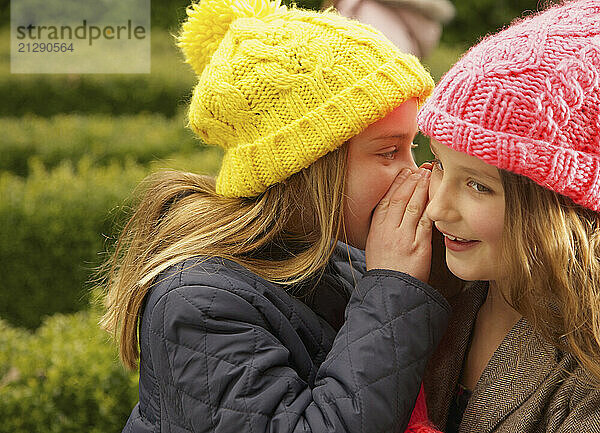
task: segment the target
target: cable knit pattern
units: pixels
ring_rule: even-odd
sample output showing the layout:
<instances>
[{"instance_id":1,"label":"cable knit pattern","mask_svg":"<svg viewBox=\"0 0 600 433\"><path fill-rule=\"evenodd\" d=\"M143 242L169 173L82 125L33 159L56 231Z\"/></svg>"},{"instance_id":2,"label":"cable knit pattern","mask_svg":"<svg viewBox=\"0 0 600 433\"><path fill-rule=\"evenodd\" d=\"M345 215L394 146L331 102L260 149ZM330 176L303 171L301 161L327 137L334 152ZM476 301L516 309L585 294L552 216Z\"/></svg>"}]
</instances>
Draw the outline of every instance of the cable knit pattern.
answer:
<instances>
[{"instance_id":1,"label":"cable knit pattern","mask_svg":"<svg viewBox=\"0 0 600 433\"><path fill-rule=\"evenodd\" d=\"M416 57L401 52L377 30L341 16L336 11L317 12L285 7L267 0L205 0L188 8L188 19L183 25L178 41L188 63L192 65L199 79L193 93L188 114L189 126L205 143L219 145L226 150L217 182L217 192L226 196L252 197L306 167L391 111L406 100L416 96L421 104L433 89L433 81Z\"/></svg>"},{"instance_id":2,"label":"cable knit pattern","mask_svg":"<svg viewBox=\"0 0 600 433\"><path fill-rule=\"evenodd\" d=\"M430 99L419 113L419 126L423 132L451 148L475 156L492 165L530 178L540 185L569 197L579 204L600 212L600 0L576 0L552 8L514 24L505 30L487 38L464 55L442 79Z\"/></svg>"}]
</instances>

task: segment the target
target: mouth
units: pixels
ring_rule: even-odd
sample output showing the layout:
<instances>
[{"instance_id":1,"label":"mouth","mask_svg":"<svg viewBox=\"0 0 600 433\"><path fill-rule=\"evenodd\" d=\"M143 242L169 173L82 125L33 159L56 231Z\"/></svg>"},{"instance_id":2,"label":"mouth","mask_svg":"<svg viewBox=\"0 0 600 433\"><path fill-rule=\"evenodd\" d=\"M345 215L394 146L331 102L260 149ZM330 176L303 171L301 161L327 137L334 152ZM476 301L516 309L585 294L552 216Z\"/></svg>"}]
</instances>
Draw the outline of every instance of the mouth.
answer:
<instances>
[{"instance_id":1,"label":"mouth","mask_svg":"<svg viewBox=\"0 0 600 433\"><path fill-rule=\"evenodd\" d=\"M467 250L477 245L481 241L468 239L458 237L441 231L444 237L444 241L446 248L452 251L458 252Z\"/></svg>"}]
</instances>

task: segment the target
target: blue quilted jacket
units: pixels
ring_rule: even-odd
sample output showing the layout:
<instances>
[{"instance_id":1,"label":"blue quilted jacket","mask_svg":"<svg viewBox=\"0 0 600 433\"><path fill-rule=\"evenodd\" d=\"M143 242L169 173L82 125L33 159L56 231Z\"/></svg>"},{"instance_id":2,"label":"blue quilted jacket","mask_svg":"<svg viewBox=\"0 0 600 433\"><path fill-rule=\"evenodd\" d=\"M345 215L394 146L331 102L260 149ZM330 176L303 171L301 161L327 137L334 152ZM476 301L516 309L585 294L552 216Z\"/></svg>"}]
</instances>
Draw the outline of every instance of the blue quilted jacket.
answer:
<instances>
[{"instance_id":1,"label":"blue quilted jacket","mask_svg":"<svg viewBox=\"0 0 600 433\"><path fill-rule=\"evenodd\" d=\"M445 299L431 287L403 273L387 270L365 270L364 253L339 243L313 295L301 300L291 296L280 286L266 281L236 263L221 259L190 259L170 268L161 275L146 298L140 325L140 366L139 399L124 428L123 432L220 432L224 433L303 432L402 432L407 424L418 393L426 362L445 330L449 314L449 306Z\"/></svg>"}]
</instances>

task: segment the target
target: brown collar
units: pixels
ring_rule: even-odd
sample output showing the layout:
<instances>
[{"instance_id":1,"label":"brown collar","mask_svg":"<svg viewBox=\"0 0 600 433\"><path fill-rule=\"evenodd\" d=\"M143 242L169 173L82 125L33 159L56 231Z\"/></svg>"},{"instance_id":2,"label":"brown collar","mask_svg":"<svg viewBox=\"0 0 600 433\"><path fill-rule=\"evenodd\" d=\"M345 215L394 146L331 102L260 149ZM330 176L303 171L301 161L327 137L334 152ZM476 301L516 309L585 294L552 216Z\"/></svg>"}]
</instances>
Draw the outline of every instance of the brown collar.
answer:
<instances>
[{"instance_id":1,"label":"brown collar","mask_svg":"<svg viewBox=\"0 0 600 433\"><path fill-rule=\"evenodd\" d=\"M475 388L463 416L463 425L476 425L478 432L484 433L493 431L498 424L525 401L540 385L556 365L557 350L536 334L526 319L522 318L511 329L491 358ZM446 426L450 405L453 399L467 353L477 314L487 295L488 285L482 281L470 285L451 301L453 312L448 329L437 350L429 361L424 378L424 382L430 419L437 426L443 430Z\"/></svg>"},{"instance_id":2,"label":"brown collar","mask_svg":"<svg viewBox=\"0 0 600 433\"><path fill-rule=\"evenodd\" d=\"M488 288L487 283L475 283L450 300L452 312L447 331L437 349L430 359L424 374L424 385L427 398L427 404L430 420L439 428L445 430L450 406L459 380L478 310L485 300Z\"/></svg>"}]
</instances>

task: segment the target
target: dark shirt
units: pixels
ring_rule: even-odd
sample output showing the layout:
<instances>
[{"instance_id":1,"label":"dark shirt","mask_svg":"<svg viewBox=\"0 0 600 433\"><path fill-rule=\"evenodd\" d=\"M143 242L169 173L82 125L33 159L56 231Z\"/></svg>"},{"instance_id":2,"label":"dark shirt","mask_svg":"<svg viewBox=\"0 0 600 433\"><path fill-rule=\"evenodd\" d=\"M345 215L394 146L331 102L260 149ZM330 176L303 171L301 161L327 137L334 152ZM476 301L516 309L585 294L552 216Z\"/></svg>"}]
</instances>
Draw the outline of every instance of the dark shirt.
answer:
<instances>
[{"instance_id":1,"label":"dark shirt","mask_svg":"<svg viewBox=\"0 0 600 433\"><path fill-rule=\"evenodd\" d=\"M446 431L448 433L458 433L459 429L464 413L473 392L464 387L459 383L454 397L451 404L448 419Z\"/></svg>"}]
</instances>

